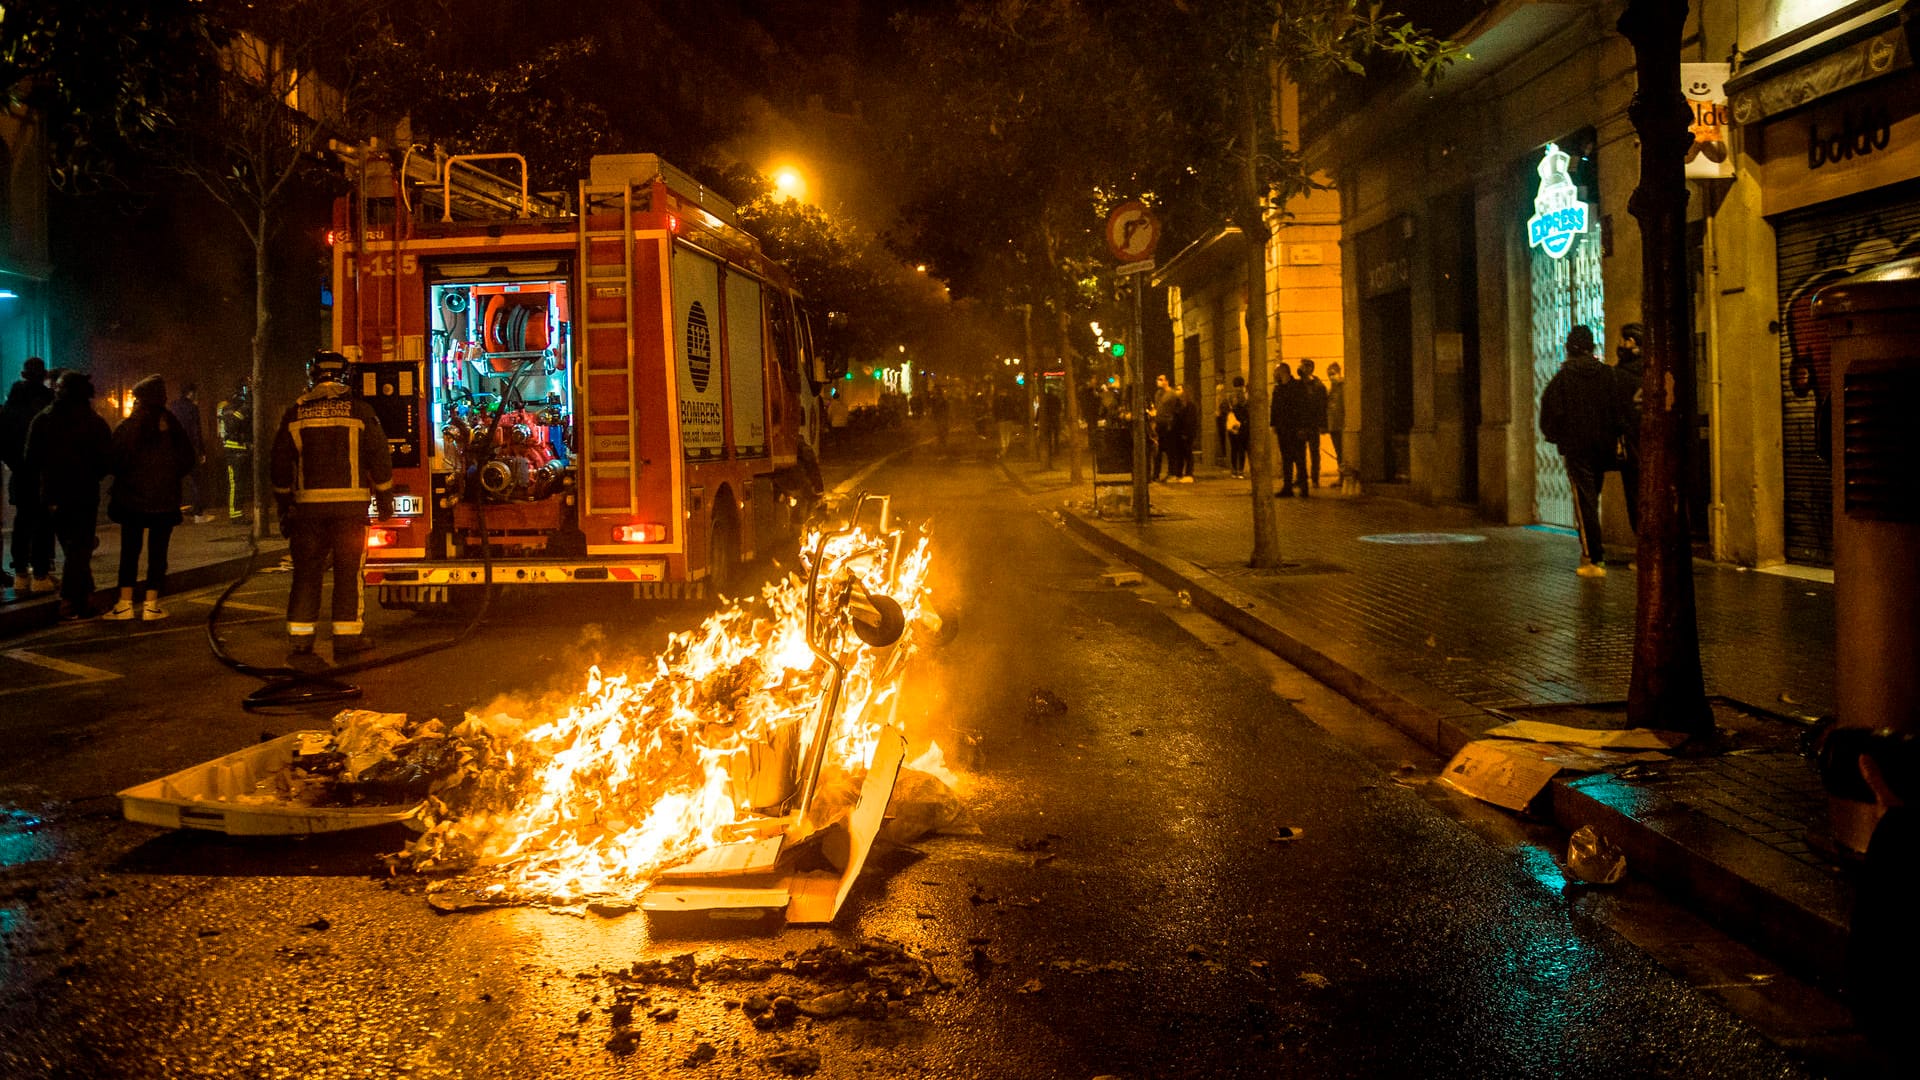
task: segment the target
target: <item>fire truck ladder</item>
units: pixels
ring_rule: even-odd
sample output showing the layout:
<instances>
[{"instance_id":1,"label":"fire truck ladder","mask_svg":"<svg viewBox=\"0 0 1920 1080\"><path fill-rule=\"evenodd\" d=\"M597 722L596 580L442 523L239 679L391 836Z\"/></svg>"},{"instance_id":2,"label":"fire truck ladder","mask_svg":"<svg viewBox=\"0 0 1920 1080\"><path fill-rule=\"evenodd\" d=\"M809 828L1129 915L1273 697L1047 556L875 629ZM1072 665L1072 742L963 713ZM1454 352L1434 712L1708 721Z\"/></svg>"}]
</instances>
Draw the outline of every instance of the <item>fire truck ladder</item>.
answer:
<instances>
[{"instance_id":1,"label":"fire truck ladder","mask_svg":"<svg viewBox=\"0 0 1920 1080\"><path fill-rule=\"evenodd\" d=\"M580 258L583 297L578 305L584 375L580 382L588 476L582 487L583 509L586 514L634 513L638 506L639 462L637 421L632 371L633 353L632 313L633 289L634 199L631 185L581 185Z\"/></svg>"}]
</instances>

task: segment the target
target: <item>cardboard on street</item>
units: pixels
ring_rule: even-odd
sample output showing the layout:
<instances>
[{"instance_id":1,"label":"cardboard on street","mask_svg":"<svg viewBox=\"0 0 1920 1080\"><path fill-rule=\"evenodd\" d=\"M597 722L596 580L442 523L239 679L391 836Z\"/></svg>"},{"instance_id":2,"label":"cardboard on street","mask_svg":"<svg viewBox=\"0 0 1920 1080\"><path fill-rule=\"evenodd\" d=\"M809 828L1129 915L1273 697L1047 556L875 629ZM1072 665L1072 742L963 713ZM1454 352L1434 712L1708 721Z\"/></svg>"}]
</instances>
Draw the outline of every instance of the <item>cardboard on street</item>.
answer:
<instances>
[{"instance_id":1,"label":"cardboard on street","mask_svg":"<svg viewBox=\"0 0 1920 1080\"><path fill-rule=\"evenodd\" d=\"M1496 737L1614 750L1666 750L1680 745L1687 738L1682 734L1643 728L1619 730L1598 730L1568 726L1533 720L1516 720L1488 730L1485 734Z\"/></svg>"}]
</instances>

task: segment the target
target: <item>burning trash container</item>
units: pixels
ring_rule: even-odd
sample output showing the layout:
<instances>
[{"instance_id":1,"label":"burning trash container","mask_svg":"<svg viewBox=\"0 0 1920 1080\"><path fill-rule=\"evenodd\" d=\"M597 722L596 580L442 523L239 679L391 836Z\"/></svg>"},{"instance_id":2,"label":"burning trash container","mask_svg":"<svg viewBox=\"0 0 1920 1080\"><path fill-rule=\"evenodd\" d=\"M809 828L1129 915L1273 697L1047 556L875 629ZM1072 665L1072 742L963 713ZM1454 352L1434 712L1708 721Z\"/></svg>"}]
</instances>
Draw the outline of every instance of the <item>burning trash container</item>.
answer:
<instances>
[{"instance_id":1,"label":"burning trash container","mask_svg":"<svg viewBox=\"0 0 1920 1080\"><path fill-rule=\"evenodd\" d=\"M1831 434L1837 716L1822 757L1835 841L1854 852L1864 852L1877 818L1857 767L1858 750L1847 751L1870 732L1909 732L1920 726L1920 450L1920 257L1884 263L1819 291L1813 307L1831 341L1831 382L1827 395Z\"/></svg>"}]
</instances>

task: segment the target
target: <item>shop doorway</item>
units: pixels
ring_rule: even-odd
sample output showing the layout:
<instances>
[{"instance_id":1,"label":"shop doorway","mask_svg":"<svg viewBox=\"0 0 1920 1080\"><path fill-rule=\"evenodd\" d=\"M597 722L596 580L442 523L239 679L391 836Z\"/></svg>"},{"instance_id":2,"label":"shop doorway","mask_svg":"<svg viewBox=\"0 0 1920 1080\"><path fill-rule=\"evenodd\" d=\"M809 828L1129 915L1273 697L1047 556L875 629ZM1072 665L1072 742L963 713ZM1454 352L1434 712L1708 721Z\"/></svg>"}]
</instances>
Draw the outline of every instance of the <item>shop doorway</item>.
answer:
<instances>
[{"instance_id":1,"label":"shop doorway","mask_svg":"<svg viewBox=\"0 0 1920 1080\"><path fill-rule=\"evenodd\" d=\"M1782 215L1777 221L1782 427L1785 480L1784 522L1787 560L1821 567L1832 564L1832 501L1828 402L1831 389L1830 346L1823 327L1811 312L1814 294L1823 286L1883 262L1920 253L1920 181L1912 181Z\"/></svg>"},{"instance_id":2,"label":"shop doorway","mask_svg":"<svg viewBox=\"0 0 1920 1080\"><path fill-rule=\"evenodd\" d=\"M1410 480L1410 437L1414 415L1413 394L1411 291L1403 289L1366 299L1362 305L1362 334L1368 362L1367 382L1376 387L1380 422L1366 425L1375 434L1368 458L1380 463L1379 473L1372 479L1398 483Z\"/></svg>"},{"instance_id":3,"label":"shop doorway","mask_svg":"<svg viewBox=\"0 0 1920 1080\"><path fill-rule=\"evenodd\" d=\"M1597 343L1607 342L1601 269L1602 250L1601 223L1591 209L1597 188L1593 162L1593 134L1589 131L1557 144L1550 144L1527 161L1528 188L1535 191L1534 218L1529 224L1531 327L1535 403L1563 360L1566 336L1575 324L1589 326ZM1541 435L1535 423L1535 521L1572 528L1575 516L1571 485L1558 449ZM1536 233L1534 220L1546 223ZM1583 230L1565 227L1583 222Z\"/></svg>"}]
</instances>

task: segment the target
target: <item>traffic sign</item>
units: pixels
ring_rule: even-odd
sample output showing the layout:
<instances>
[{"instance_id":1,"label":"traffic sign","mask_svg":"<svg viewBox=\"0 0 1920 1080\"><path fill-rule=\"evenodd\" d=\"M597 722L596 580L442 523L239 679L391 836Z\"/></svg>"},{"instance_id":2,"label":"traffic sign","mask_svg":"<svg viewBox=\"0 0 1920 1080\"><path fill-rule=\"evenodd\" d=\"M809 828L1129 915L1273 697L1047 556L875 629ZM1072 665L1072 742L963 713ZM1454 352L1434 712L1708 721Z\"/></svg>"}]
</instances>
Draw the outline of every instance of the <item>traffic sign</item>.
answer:
<instances>
[{"instance_id":1,"label":"traffic sign","mask_svg":"<svg viewBox=\"0 0 1920 1080\"><path fill-rule=\"evenodd\" d=\"M1132 274L1149 272L1155 268L1155 260L1150 258L1137 261L1123 263L1116 267L1115 272L1117 276L1126 276Z\"/></svg>"},{"instance_id":2,"label":"traffic sign","mask_svg":"<svg viewBox=\"0 0 1920 1080\"><path fill-rule=\"evenodd\" d=\"M1124 264L1133 264L1152 258L1160 236L1160 226L1157 218L1145 204L1136 199L1117 206L1110 214L1106 224L1105 237L1108 249L1115 260Z\"/></svg>"}]
</instances>

